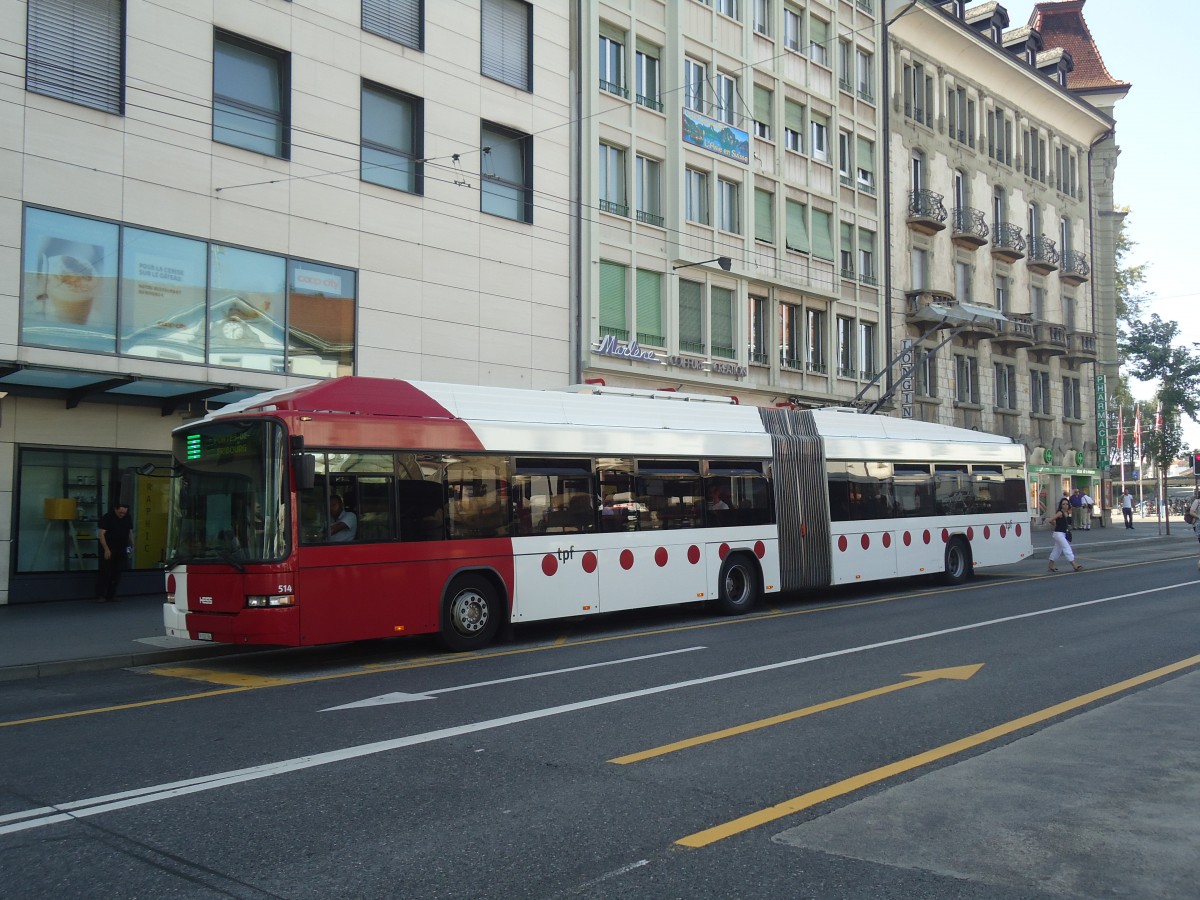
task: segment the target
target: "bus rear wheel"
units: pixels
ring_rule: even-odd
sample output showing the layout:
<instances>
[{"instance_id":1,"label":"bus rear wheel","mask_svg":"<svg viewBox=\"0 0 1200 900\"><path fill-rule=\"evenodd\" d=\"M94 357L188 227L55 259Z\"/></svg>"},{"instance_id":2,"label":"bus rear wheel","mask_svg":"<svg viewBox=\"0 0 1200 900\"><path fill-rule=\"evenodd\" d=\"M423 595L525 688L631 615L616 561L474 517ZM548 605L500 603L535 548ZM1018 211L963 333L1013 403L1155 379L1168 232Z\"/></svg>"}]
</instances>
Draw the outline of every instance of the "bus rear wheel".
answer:
<instances>
[{"instance_id":1,"label":"bus rear wheel","mask_svg":"<svg viewBox=\"0 0 1200 900\"><path fill-rule=\"evenodd\" d=\"M758 570L756 565L743 553L729 555L721 567L718 586L718 595L715 605L717 611L725 615L735 615L748 612L757 604L760 593Z\"/></svg>"},{"instance_id":2,"label":"bus rear wheel","mask_svg":"<svg viewBox=\"0 0 1200 900\"><path fill-rule=\"evenodd\" d=\"M499 628L501 616L498 592L488 578L477 574L465 574L457 577L451 582L443 601L441 614L440 637L444 645L452 651L461 652L481 649L491 643Z\"/></svg>"},{"instance_id":3,"label":"bus rear wheel","mask_svg":"<svg viewBox=\"0 0 1200 900\"><path fill-rule=\"evenodd\" d=\"M952 585L960 585L969 579L973 573L969 546L961 536L956 536L948 542L945 553L945 565L943 578L946 583Z\"/></svg>"}]
</instances>

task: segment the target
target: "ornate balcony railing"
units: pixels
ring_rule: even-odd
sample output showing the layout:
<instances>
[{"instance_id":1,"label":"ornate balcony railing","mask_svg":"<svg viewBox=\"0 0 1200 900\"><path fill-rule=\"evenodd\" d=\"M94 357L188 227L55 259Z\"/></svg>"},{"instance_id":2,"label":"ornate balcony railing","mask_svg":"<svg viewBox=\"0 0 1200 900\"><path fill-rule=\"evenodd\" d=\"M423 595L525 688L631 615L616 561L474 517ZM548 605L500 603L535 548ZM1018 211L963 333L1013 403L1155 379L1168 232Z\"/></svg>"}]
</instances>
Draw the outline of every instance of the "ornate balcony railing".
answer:
<instances>
[{"instance_id":1,"label":"ornate balcony railing","mask_svg":"<svg viewBox=\"0 0 1200 900\"><path fill-rule=\"evenodd\" d=\"M1090 275L1090 268L1086 256L1080 251L1067 250L1062 256L1060 272L1060 277L1065 280L1080 283L1088 279Z\"/></svg>"},{"instance_id":2,"label":"ornate balcony railing","mask_svg":"<svg viewBox=\"0 0 1200 900\"><path fill-rule=\"evenodd\" d=\"M1031 267L1041 269L1048 272L1056 268L1060 260L1060 255L1053 240L1047 238L1043 235L1031 235L1028 242L1027 264Z\"/></svg>"},{"instance_id":3,"label":"ornate balcony railing","mask_svg":"<svg viewBox=\"0 0 1200 900\"><path fill-rule=\"evenodd\" d=\"M1022 228L1006 222L998 222L993 224L992 233L992 245L994 250L1014 256L1019 259L1023 255L1026 248L1026 242L1022 234Z\"/></svg>"},{"instance_id":4,"label":"ornate balcony railing","mask_svg":"<svg viewBox=\"0 0 1200 900\"><path fill-rule=\"evenodd\" d=\"M955 207L952 213L952 236L957 241L979 246L987 242L989 231L983 211L968 207Z\"/></svg>"},{"instance_id":5,"label":"ornate balcony railing","mask_svg":"<svg viewBox=\"0 0 1200 900\"><path fill-rule=\"evenodd\" d=\"M947 212L943 204L944 196L927 189L910 191L909 196L909 217L932 219L939 222L946 222Z\"/></svg>"}]
</instances>

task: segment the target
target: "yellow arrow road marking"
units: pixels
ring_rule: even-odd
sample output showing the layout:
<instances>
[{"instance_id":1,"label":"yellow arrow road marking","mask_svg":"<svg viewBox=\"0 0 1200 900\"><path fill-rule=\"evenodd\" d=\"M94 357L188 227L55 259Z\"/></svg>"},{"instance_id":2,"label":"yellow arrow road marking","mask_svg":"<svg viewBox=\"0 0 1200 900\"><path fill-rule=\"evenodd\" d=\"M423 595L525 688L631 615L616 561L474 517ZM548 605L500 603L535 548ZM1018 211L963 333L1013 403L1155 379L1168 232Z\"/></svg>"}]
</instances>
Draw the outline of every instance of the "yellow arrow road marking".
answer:
<instances>
[{"instance_id":1,"label":"yellow arrow road marking","mask_svg":"<svg viewBox=\"0 0 1200 900\"><path fill-rule=\"evenodd\" d=\"M941 679L965 680L970 678L982 668L981 664L910 673L906 675L910 680L885 686L789 712L619 757L608 761L617 764L630 764L696 746L791 721L872 698Z\"/></svg>"},{"instance_id":2,"label":"yellow arrow road marking","mask_svg":"<svg viewBox=\"0 0 1200 900\"><path fill-rule=\"evenodd\" d=\"M818 804L986 743L1139 686L1200 664L1200 654L1068 700L964 738L801 795L776 805L692 834L676 841L679 845L696 848L702 847L807 809Z\"/></svg>"}]
</instances>

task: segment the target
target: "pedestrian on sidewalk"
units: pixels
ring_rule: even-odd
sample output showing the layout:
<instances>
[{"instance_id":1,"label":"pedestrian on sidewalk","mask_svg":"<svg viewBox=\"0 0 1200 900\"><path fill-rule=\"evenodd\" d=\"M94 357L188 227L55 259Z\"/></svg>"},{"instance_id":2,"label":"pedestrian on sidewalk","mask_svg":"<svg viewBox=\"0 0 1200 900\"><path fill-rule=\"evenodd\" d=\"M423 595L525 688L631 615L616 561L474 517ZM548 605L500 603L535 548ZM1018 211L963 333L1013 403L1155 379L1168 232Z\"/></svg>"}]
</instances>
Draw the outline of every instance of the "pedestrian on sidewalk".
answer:
<instances>
[{"instance_id":1,"label":"pedestrian on sidewalk","mask_svg":"<svg viewBox=\"0 0 1200 900\"><path fill-rule=\"evenodd\" d=\"M1132 530L1134 527L1132 522L1133 510L1133 497L1127 487L1121 496L1120 500L1122 512L1126 529Z\"/></svg>"},{"instance_id":2,"label":"pedestrian on sidewalk","mask_svg":"<svg viewBox=\"0 0 1200 900\"><path fill-rule=\"evenodd\" d=\"M101 518L98 525L98 537L102 553L96 585L96 602L114 602L121 576L127 567L132 551L133 522L129 514L128 504L118 500L114 507Z\"/></svg>"},{"instance_id":3,"label":"pedestrian on sidewalk","mask_svg":"<svg viewBox=\"0 0 1200 900\"><path fill-rule=\"evenodd\" d=\"M1074 571L1080 571L1083 567L1075 562L1075 558L1070 540L1070 532L1074 508L1069 498L1064 497L1061 501L1058 509L1051 519L1053 526L1053 537L1055 545L1050 554L1048 568L1050 572L1058 572L1055 561L1061 557L1065 557L1072 565Z\"/></svg>"},{"instance_id":4,"label":"pedestrian on sidewalk","mask_svg":"<svg viewBox=\"0 0 1200 900\"><path fill-rule=\"evenodd\" d=\"M1084 524L1083 519L1083 506L1082 499L1083 493L1081 489L1075 488L1070 496L1069 501L1071 509L1071 526L1076 529L1082 529Z\"/></svg>"},{"instance_id":5,"label":"pedestrian on sidewalk","mask_svg":"<svg viewBox=\"0 0 1200 900\"><path fill-rule=\"evenodd\" d=\"M1083 522L1083 530L1090 530L1094 503L1093 498L1085 491L1081 491L1081 502Z\"/></svg>"},{"instance_id":6,"label":"pedestrian on sidewalk","mask_svg":"<svg viewBox=\"0 0 1200 900\"><path fill-rule=\"evenodd\" d=\"M1194 498L1189 507L1189 513L1193 518L1192 528L1197 537L1200 542L1200 488L1196 489ZM1200 561L1198 559L1197 568L1200 569Z\"/></svg>"}]
</instances>

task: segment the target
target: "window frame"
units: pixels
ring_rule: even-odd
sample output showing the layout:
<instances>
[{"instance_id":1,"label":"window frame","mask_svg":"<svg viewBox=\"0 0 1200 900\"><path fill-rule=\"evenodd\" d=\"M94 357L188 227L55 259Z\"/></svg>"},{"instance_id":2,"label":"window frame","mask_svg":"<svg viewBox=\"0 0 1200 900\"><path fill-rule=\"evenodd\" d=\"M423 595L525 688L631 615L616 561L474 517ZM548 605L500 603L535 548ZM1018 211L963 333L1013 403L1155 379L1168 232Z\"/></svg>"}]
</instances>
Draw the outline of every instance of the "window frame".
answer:
<instances>
[{"instance_id":1,"label":"window frame","mask_svg":"<svg viewBox=\"0 0 1200 900\"><path fill-rule=\"evenodd\" d=\"M267 156L290 160L291 90L290 52L282 50L222 29L216 28L214 32L213 45L212 102L212 138L214 142ZM218 73L218 47L222 44L237 48L274 63L279 105L277 110L271 110L238 98L219 94L217 89ZM234 131L218 124L218 102L227 104L235 114L246 111L262 115L265 121L277 122L279 133L276 139L275 152L267 152L245 143L238 143L218 137L218 129Z\"/></svg>"},{"instance_id":2,"label":"window frame","mask_svg":"<svg viewBox=\"0 0 1200 900\"><path fill-rule=\"evenodd\" d=\"M55 0L27 0L24 86L26 91L120 116L125 114L126 36L127 4L121 0L105 0L107 7L92 11L95 18L87 23L95 27L86 28L74 6L62 17L56 16L65 9ZM99 54L80 51L78 44L88 41L88 47L106 51L101 65L97 65ZM115 26L108 20L115 15Z\"/></svg>"},{"instance_id":3,"label":"window frame","mask_svg":"<svg viewBox=\"0 0 1200 900\"><path fill-rule=\"evenodd\" d=\"M396 0L362 0L360 10L360 22L362 30L398 44L420 51L424 51L425 25L425 0L408 0L406 7L402 14L416 14L416 31L415 42L404 39L403 31L392 29L388 27L397 16L390 8Z\"/></svg>"},{"instance_id":4,"label":"window frame","mask_svg":"<svg viewBox=\"0 0 1200 900\"><path fill-rule=\"evenodd\" d=\"M415 195L423 195L423 167L420 163L423 152L423 100L419 98L364 78L360 85L360 180L369 183ZM412 144L407 150L368 140L365 136L367 130L364 116L366 105L361 98L368 91L380 97L408 105L411 118ZM368 147L381 153L387 153L410 160L413 168L411 189L367 177L364 171L366 164L361 151Z\"/></svg>"},{"instance_id":5,"label":"window frame","mask_svg":"<svg viewBox=\"0 0 1200 900\"><path fill-rule=\"evenodd\" d=\"M480 212L528 224L533 223L533 136L486 120L480 120ZM482 151L492 145L486 142L487 132L507 143L519 141L522 149L523 182L519 184L484 172L484 162L488 155ZM485 208L485 198L487 194L484 185L489 182L520 191L521 195L522 216L516 217Z\"/></svg>"}]
</instances>

